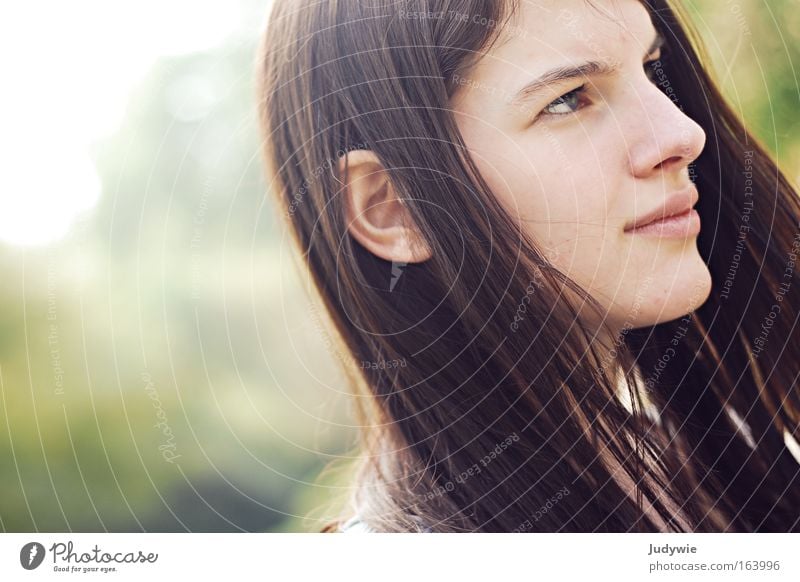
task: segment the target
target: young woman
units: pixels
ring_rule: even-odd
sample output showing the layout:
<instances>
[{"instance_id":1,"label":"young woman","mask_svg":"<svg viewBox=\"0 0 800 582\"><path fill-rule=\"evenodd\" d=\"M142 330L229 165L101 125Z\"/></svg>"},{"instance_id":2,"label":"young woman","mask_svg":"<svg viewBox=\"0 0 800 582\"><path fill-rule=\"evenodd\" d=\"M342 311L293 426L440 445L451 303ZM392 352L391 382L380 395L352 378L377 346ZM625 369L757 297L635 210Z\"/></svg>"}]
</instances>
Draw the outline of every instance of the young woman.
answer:
<instances>
[{"instance_id":1,"label":"young woman","mask_svg":"<svg viewBox=\"0 0 800 582\"><path fill-rule=\"evenodd\" d=\"M800 466L789 448L800 435L798 308L800 304L800 205L791 185L725 102L702 63L701 48L677 6L664 0L561 0L557 2L462 0L287 0L275 2L259 64L262 127L271 184L346 350L364 428L353 526L369 531L715 531L800 531Z\"/></svg>"}]
</instances>

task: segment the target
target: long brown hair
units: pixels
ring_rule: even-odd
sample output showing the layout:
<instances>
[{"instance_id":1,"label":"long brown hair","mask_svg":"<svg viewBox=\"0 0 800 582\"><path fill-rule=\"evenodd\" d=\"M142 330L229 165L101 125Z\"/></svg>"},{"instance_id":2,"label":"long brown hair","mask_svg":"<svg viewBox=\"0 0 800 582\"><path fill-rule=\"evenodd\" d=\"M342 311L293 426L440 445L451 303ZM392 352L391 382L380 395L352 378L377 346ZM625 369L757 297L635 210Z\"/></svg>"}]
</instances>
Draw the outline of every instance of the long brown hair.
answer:
<instances>
[{"instance_id":1,"label":"long brown hair","mask_svg":"<svg viewBox=\"0 0 800 582\"><path fill-rule=\"evenodd\" d=\"M592 296L556 269L499 204L471 161L448 104L456 88L452 81L494 43L515 12L514 3L477 0L296 0L275 2L258 62L260 111L270 187L290 225L319 294L356 366L346 363L353 378L362 424L363 457L356 500L362 520L375 531L792 531L800 529L800 467L784 443L784 431L798 439L800 347L796 330L800 289L795 261L800 253L798 196L771 158L726 103L704 67L701 45L678 7L664 0L643 1L667 43L667 55L659 64L657 82L708 135L707 146L691 170L701 196L697 208L704 226L697 245L714 278L712 294L702 307L682 319L638 329L625 328L615 344L600 351L586 317L601 313ZM338 159L351 148L370 148L385 167L433 256L420 264L395 265L370 254L348 234ZM613 369L623 370L633 413L621 402ZM658 413L657 423L644 414L643 393ZM403 9L419 17L400 18Z\"/></svg>"}]
</instances>

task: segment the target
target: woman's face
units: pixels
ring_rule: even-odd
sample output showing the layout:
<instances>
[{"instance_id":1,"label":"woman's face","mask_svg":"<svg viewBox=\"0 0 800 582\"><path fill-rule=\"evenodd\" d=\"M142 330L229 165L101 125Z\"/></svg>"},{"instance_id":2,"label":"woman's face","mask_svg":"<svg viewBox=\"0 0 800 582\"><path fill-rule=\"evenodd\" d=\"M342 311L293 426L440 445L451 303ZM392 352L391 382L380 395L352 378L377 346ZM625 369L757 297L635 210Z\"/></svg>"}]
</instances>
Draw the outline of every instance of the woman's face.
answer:
<instances>
[{"instance_id":1,"label":"woman's face","mask_svg":"<svg viewBox=\"0 0 800 582\"><path fill-rule=\"evenodd\" d=\"M607 310L607 323L618 328L643 326L678 318L704 303L711 289L710 275L695 246L700 219L693 210L672 221L664 220L631 231L630 226L685 211L695 204L697 193L690 179L688 166L704 148L705 134L700 126L685 115L657 84L667 88L669 82L652 62L661 57L655 29L645 8L636 0L595 0L591 5L585 0L524 0L495 45L470 71L455 79L459 87L452 99L458 125L482 174L500 201L521 223L550 261L589 291ZM558 74L578 66L583 73L557 80Z\"/></svg>"}]
</instances>

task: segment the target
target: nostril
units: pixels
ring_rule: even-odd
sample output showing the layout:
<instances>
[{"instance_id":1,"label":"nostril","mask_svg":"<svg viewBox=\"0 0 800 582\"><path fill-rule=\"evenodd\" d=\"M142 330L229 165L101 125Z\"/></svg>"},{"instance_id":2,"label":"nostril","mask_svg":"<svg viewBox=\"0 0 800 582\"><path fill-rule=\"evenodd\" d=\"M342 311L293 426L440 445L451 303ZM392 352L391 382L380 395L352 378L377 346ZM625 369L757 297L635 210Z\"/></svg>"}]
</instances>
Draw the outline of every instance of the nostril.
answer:
<instances>
[{"instance_id":1,"label":"nostril","mask_svg":"<svg viewBox=\"0 0 800 582\"><path fill-rule=\"evenodd\" d=\"M679 156L673 156L665 160L664 160L657 165L656 168L657 169L667 168L673 164L681 161L683 157Z\"/></svg>"}]
</instances>

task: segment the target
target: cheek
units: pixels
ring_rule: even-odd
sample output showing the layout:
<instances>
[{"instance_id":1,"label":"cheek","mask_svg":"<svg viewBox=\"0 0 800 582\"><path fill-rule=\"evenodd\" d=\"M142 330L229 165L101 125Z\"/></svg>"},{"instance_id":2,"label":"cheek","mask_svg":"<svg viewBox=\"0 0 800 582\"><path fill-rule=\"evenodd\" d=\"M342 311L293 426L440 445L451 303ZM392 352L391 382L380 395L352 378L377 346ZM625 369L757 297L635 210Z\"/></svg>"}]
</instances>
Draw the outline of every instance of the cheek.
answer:
<instances>
[{"instance_id":1,"label":"cheek","mask_svg":"<svg viewBox=\"0 0 800 582\"><path fill-rule=\"evenodd\" d=\"M567 151L566 145L560 150L541 145L527 158L512 155L496 156L490 166L486 160L479 167L489 186L514 219L520 221L523 230L529 234L552 263L581 284L592 287L603 284L605 275L613 278L615 271L614 257L618 256L620 241L613 218L613 209L618 200L621 187L617 173L610 172L611 160L598 159L597 150L584 143L578 148L571 148L572 156L568 164L559 158L558 151Z\"/></svg>"},{"instance_id":2,"label":"cheek","mask_svg":"<svg viewBox=\"0 0 800 582\"><path fill-rule=\"evenodd\" d=\"M467 122L462 128L479 170L502 205L530 236L552 264L585 288L605 291L620 278L619 257L624 243L621 239L620 211L627 182L623 156L624 148L617 143L619 136L594 126L591 131L592 139L587 138L588 127L579 124L563 126L556 129L544 124L523 134L516 140L489 132L478 136L478 127Z\"/></svg>"},{"instance_id":3,"label":"cheek","mask_svg":"<svg viewBox=\"0 0 800 582\"><path fill-rule=\"evenodd\" d=\"M598 160L588 160L579 171L568 171L546 151L536 157L536 162L511 154L495 158L490 164L488 160L478 164L482 174L492 190L513 218L520 221L525 229L541 244L548 243L559 244L579 238L596 236L598 227L602 228L608 214L613 193L604 189L604 182L608 188L613 188L609 176L605 175Z\"/></svg>"}]
</instances>

